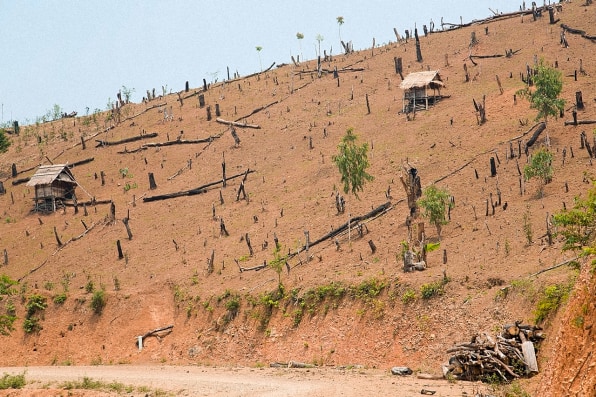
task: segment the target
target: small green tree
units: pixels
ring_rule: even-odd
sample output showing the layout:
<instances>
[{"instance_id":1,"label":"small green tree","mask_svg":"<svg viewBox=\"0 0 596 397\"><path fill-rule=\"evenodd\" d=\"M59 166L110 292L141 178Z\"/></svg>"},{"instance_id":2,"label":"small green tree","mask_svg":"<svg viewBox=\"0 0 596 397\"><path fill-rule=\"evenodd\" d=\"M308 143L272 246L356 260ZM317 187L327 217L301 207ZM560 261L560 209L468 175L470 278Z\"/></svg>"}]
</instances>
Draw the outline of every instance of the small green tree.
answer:
<instances>
[{"instance_id":1,"label":"small green tree","mask_svg":"<svg viewBox=\"0 0 596 397\"><path fill-rule=\"evenodd\" d=\"M7 151L11 144L11 142L7 136L5 131L4 129L0 129L0 153L4 153Z\"/></svg>"},{"instance_id":2,"label":"small green tree","mask_svg":"<svg viewBox=\"0 0 596 397\"><path fill-rule=\"evenodd\" d=\"M359 199L358 192L363 190L365 182L374 180L374 177L367 173L366 170L370 165L367 154L368 150L368 144L356 145L357 137L353 132L353 128L348 128L338 147L339 154L332 157L333 161L337 166L341 175L341 181L343 184L343 189L345 193L352 192L355 197Z\"/></svg>"},{"instance_id":3,"label":"small green tree","mask_svg":"<svg viewBox=\"0 0 596 397\"><path fill-rule=\"evenodd\" d=\"M438 188L434 184L424 189L423 197L418 200L418 204L424 211L423 216L428 218L429 222L435 225L439 239L441 238L441 234L442 226L448 224L447 216L447 209L453 207L453 203L450 199L450 196L447 190Z\"/></svg>"},{"instance_id":4,"label":"small green tree","mask_svg":"<svg viewBox=\"0 0 596 397\"><path fill-rule=\"evenodd\" d=\"M588 191L586 199L576 198L572 209L564 210L554 215L553 222L556 227L557 234L564 238L563 250L568 250L579 251L581 255L592 255L596 254L596 182Z\"/></svg>"},{"instance_id":5,"label":"small green tree","mask_svg":"<svg viewBox=\"0 0 596 397\"><path fill-rule=\"evenodd\" d=\"M341 27L344 23L344 18L343 16L339 16L336 18L338 25L339 36L340 42L342 41L341 36Z\"/></svg>"},{"instance_id":6,"label":"small green tree","mask_svg":"<svg viewBox=\"0 0 596 397\"><path fill-rule=\"evenodd\" d=\"M321 56L321 43L324 39L324 36L320 34L317 34L316 39L316 40L318 43L318 56Z\"/></svg>"},{"instance_id":7,"label":"small green tree","mask_svg":"<svg viewBox=\"0 0 596 397\"><path fill-rule=\"evenodd\" d=\"M297 40L298 38L299 44L300 54L300 58L303 59L301 44L301 42L304 38L304 34L300 32L297 32L296 35Z\"/></svg>"},{"instance_id":8,"label":"small green tree","mask_svg":"<svg viewBox=\"0 0 596 397\"><path fill-rule=\"evenodd\" d=\"M550 183L552 179L554 171L552 165L553 157L552 153L543 147L532 155L531 163L524 167L524 179L529 180L535 177L540 180L540 185L539 189L542 196L543 190L544 185Z\"/></svg>"},{"instance_id":9,"label":"small green tree","mask_svg":"<svg viewBox=\"0 0 596 397\"><path fill-rule=\"evenodd\" d=\"M537 74L532 77L535 89L531 90L529 86L516 92L528 100L532 109L539 110L535 120L543 118L546 123L548 116L556 117L560 111L564 110L565 100L559 98L563 85L562 74L559 70L552 68L545 64L542 58L537 67Z\"/></svg>"}]
</instances>

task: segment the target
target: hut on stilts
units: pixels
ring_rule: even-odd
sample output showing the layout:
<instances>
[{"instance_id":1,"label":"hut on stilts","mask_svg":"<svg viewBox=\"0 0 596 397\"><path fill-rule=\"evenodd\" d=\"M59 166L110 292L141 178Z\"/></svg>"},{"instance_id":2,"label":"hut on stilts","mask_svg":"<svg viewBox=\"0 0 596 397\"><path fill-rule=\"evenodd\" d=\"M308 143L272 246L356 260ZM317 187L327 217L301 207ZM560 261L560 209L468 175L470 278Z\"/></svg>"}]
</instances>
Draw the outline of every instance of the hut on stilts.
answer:
<instances>
[{"instance_id":1,"label":"hut on stilts","mask_svg":"<svg viewBox=\"0 0 596 397\"><path fill-rule=\"evenodd\" d=\"M54 212L59 208L63 208L68 201L76 201L75 190L77 183L72 173L66 164L61 164L57 165L50 165L40 166L33 176L31 177L26 186L30 186L35 188L34 206L34 211L39 212Z\"/></svg>"},{"instance_id":2,"label":"hut on stilts","mask_svg":"<svg viewBox=\"0 0 596 397\"><path fill-rule=\"evenodd\" d=\"M440 89L445 86L440 76L438 71L423 71L409 74L401 83L399 87L404 90L402 113L414 112L420 110L427 110L441 99L445 97L441 95Z\"/></svg>"}]
</instances>

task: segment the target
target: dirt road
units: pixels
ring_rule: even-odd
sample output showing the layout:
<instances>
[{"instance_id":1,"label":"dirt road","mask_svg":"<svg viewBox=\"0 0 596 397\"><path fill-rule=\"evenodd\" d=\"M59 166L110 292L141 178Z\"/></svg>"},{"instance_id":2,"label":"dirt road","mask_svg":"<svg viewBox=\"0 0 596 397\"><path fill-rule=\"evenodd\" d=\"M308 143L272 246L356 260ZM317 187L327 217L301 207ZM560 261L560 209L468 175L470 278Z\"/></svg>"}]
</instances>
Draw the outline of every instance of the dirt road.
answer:
<instances>
[{"instance_id":1,"label":"dirt road","mask_svg":"<svg viewBox=\"0 0 596 397\"><path fill-rule=\"evenodd\" d=\"M1 396L40 396L52 389L61 389L66 381L80 381L85 377L108 384L114 382L135 387L135 392L125 394L131 396L154 395L156 390L167 391L169 395L182 396L244 396L266 396L270 397L293 396L356 396L360 397L381 395L408 396L420 395L423 389L435 392L434 397L461 397L464 390L472 397L475 390L484 390L483 385L476 383L464 382L450 383L444 380L430 380L393 376L387 371L364 369L346 369L324 368L303 369L271 368L221 368L190 366L121 366L18 367L0 368L0 374L16 374L25 373L27 384L26 389L0 392ZM84 396L117 395L89 390L71 395Z\"/></svg>"}]
</instances>

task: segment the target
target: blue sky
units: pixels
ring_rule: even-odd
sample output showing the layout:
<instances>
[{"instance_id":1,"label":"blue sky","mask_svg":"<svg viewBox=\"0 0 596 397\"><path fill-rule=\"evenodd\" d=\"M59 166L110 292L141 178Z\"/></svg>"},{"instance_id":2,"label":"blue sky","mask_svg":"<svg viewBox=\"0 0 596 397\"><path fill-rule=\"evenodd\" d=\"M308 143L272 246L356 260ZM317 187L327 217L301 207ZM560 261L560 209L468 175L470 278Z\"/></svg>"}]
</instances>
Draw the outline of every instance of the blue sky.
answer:
<instances>
[{"instance_id":1,"label":"blue sky","mask_svg":"<svg viewBox=\"0 0 596 397\"><path fill-rule=\"evenodd\" d=\"M2 123L18 119L21 124L32 123L57 104L66 112L76 111L83 116L87 108L104 110L122 86L133 89L132 100L138 103L149 89L155 88L159 94L163 85L175 92L183 89L187 79L192 87L201 87L203 77L208 81L227 79L227 68L246 76L272 64L289 63L291 55L312 59L316 57L317 35L322 35L321 48L336 54L340 53L340 36L345 41L351 40L355 50L371 47L373 36L377 45L395 41L394 28L401 34L417 25L419 30L432 19L438 29L442 16L445 22L458 23L461 15L465 23L492 15L491 11L510 12L519 10L522 0L394 0L344 1L218 0L140 1L130 0L76 1L36 0L0 0L0 101L2 105ZM339 27L337 16L342 16L345 22ZM297 31L305 35L301 41L296 38Z\"/></svg>"}]
</instances>

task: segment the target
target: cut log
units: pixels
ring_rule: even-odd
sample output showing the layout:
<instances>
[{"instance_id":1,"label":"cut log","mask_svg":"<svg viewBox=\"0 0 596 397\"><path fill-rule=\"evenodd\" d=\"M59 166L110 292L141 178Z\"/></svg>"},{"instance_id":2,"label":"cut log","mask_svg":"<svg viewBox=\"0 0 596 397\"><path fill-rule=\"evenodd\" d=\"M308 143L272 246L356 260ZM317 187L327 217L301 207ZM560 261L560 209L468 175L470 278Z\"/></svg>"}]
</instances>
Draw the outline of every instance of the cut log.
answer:
<instances>
[{"instance_id":1,"label":"cut log","mask_svg":"<svg viewBox=\"0 0 596 397\"><path fill-rule=\"evenodd\" d=\"M259 125L251 124L244 123L235 121L230 121L219 118L215 120L219 123L233 126L241 128L247 128L258 129L262 128Z\"/></svg>"},{"instance_id":2,"label":"cut log","mask_svg":"<svg viewBox=\"0 0 596 397\"><path fill-rule=\"evenodd\" d=\"M538 373L538 366L535 351L534 344L530 341L526 340L525 334L521 331L520 336L522 343L522 350L524 358L526 365L526 372L529 374Z\"/></svg>"}]
</instances>

